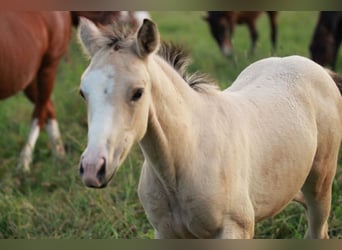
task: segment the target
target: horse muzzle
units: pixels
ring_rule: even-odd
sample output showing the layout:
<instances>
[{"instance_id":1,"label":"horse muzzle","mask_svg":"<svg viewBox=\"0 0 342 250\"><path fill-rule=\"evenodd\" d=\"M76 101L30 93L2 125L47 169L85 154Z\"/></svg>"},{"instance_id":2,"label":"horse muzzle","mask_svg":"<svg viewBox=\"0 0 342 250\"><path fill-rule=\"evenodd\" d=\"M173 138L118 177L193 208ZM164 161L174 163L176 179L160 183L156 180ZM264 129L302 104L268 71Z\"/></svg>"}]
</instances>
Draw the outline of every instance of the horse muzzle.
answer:
<instances>
[{"instance_id":1,"label":"horse muzzle","mask_svg":"<svg viewBox=\"0 0 342 250\"><path fill-rule=\"evenodd\" d=\"M80 170L79 168L81 179L82 177L82 181L87 187L96 188L103 188L107 186L108 181L106 177L107 167L106 169L106 164L107 162L105 157L100 157L96 160L90 160L90 159L86 157L82 157L80 164Z\"/></svg>"}]
</instances>

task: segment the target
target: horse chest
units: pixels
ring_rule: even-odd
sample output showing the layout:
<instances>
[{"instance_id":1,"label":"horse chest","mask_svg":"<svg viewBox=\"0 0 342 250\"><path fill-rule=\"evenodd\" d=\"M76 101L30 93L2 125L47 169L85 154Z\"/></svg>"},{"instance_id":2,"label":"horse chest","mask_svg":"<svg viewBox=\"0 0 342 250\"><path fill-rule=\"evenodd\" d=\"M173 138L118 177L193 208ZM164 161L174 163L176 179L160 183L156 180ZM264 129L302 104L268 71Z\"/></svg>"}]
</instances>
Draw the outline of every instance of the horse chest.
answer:
<instances>
[{"instance_id":1,"label":"horse chest","mask_svg":"<svg viewBox=\"0 0 342 250\"><path fill-rule=\"evenodd\" d=\"M154 190L143 189L139 188L139 195L148 218L150 222L156 230L158 234L161 238L212 238L217 236L221 232L222 218L221 208L209 203L203 198L194 199L189 196L186 199L176 194L171 194L162 189Z\"/></svg>"}]
</instances>

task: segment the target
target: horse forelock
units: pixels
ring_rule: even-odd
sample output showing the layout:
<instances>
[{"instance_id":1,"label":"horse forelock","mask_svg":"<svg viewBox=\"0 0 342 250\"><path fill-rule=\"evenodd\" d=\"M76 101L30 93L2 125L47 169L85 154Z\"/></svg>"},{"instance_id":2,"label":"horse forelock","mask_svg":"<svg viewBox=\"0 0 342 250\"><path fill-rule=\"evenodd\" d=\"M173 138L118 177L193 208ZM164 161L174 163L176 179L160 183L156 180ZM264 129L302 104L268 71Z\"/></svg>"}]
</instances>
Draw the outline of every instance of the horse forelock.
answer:
<instances>
[{"instance_id":1,"label":"horse forelock","mask_svg":"<svg viewBox=\"0 0 342 250\"><path fill-rule=\"evenodd\" d=\"M128 27L123 25L119 25L115 23L111 24L113 25L107 25L105 26L99 25L99 29L100 29L102 34L109 42L106 44L108 48L112 48L116 50L118 50L122 48L126 48L131 47L133 42L134 34L133 30Z\"/></svg>"},{"instance_id":2,"label":"horse forelock","mask_svg":"<svg viewBox=\"0 0 342 250\"><path fill-rule=\"evenodd\" d=\"M171 43L165 42L161 42L157 54L161 57L178 72L183 79L195 90L199 92L209 92L218 89L218 84L206 74L200 73L199 72L189 73L187 70L188 65L192 62L189 54L182 46ZM132 48L134 43L135 33L133 30L121 25L115 25L110 26L100 26L100 29L104 37L109 41L107 44L108 48L112 48L115 50L119 50L125 48Z\"/></svg>"}]
</instances>

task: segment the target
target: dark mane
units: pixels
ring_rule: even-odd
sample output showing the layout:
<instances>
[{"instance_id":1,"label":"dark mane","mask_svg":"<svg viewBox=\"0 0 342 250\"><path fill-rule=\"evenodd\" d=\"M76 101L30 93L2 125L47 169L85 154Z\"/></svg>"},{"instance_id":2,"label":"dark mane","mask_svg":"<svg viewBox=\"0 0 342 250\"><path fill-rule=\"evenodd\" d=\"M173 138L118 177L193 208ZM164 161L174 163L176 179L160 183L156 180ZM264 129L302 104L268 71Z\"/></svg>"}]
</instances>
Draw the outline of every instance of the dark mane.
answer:
<instances>
[{"instance_id":1,"label":"dark mane","mask_svg":"<svg viewBox=\"0 0 342 250\"><path fill-rule=\"evenodd\" d=\"M182 77L194 90L201 92L207 92L214 89L217 89L218 87L217 83L206 74L198 72L191 73L187 72L187 66L191 63L191 59L188 52L187 52L180 46L172 43L162 42L159 49L158 54L160 56L168 62Z\"/></svg>"}]
</instances>

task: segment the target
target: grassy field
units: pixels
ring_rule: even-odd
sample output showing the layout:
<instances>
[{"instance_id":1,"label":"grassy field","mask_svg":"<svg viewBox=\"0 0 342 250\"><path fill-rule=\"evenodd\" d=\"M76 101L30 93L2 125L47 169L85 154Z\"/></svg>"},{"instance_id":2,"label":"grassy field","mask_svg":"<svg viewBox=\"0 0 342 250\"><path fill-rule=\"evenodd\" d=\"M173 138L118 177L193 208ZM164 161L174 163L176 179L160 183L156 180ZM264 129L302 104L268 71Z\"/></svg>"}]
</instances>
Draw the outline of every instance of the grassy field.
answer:
<instances>
[{"instance_id":1,"label":"grassy field","mask_svg":"<svg viewBox=\"0 0 342 250\"><path fill-rule=\"evenodd\" d=\"M70 46L69 61L63 61L59 69L53 97L67 154L64 160L53 159L47 137L44 131L39 138L34 154L34 161L29 175L25 175L16 169L19 153L28 135L32 106L22 94L0 102L0 238L18 238L31 239L54 238L58 239L101 238L153 238L153 231L138 200L136 189L143 159L138 146L134 147L118 174L107 189L99 190L85 188L81 182L78 173L79 157L86 145L87 130L85 105L78 94L79 79L87 64L87 59L82 54L75 38ZM209 33L207 25L202 19L204 12L151 12L152 16L158 25L163 39L182 44L191 52L193 60L190 70L206 72L216 79L222 88L227 87L246 66L259 59L270 56L271 46L269 38L269 25L266 16L262 16L257 23L260 34L260 39L254 56L248 58L249 38L246 27L237 27L234 39L235 53L232 59L224 58ZM296 54L309 56L308 48L317 18L317 12L281 12L279 16L279 27L278 46L276 55L281 56ZM284 212L257 225L255 234L255 238L303 238L307 225L303 209L295 204L291 204ZM341 182L335 181L333 191L333 201L330 219L330 236L334 238L342 238L342 189ZM342 61L340 56L337 67L339 73L342 73ZM339 167L340 171L342 161L340 156ZM338 178L342 179L342 174L338 173Z\"/></svg>"}]
</instances>

